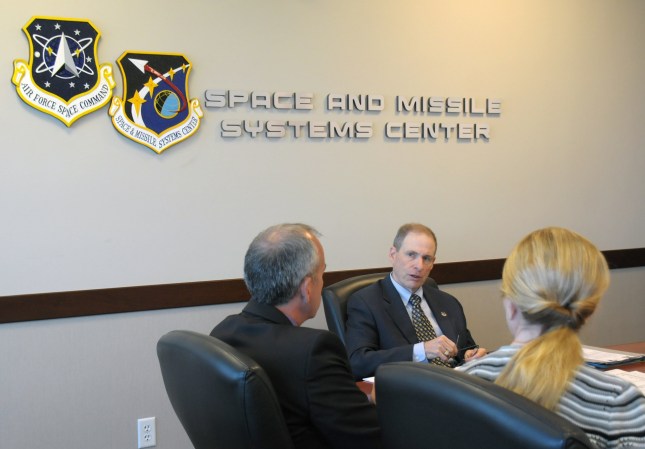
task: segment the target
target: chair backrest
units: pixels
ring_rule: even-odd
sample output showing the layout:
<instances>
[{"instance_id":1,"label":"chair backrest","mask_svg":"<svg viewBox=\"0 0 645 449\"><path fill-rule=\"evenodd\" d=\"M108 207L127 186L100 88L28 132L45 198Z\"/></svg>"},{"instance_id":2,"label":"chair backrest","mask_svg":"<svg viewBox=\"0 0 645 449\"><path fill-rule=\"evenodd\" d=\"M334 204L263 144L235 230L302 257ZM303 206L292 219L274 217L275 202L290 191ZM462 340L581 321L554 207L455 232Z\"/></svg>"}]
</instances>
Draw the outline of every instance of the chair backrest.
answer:
<instances>
[{"instance_id":1,"label":"chair backrest","mask_svg":"<svg viewBox=\"0 0 645 449\"><path fill-rule=\"evenodd\" d=\"M323 305L327 324L329 330L338 335L342 342L346 344L345 334L347 315L347 302L349 298L353 293L386 277L390 272L381 272L351 277L330 285L324 288L322 294ZM425 285L438 288L437 283L431 278L427 278Z\"/></svg>"},{"instance_id":2,"label":"chair backrest","mask_svg":"<svg viewBox=\"0 0 645 449\"><path fill-rule=\"evenodd\" d=\"M490 382L465 373L434 365L409 362L382 364L376 371L376 395L384 449L404 448L413 449L430 447L456 449L466 448L491 449L515 448L530 449L572 449L593 448L585 433L567 420L524 397Z\"/></svg>"},{"instance_id":3,"label":"chair backrest","mask_svg":"<svg viewBox=\"0 0 645 449\"><path fill-rule=\"evenodd\" d=\"M157 351L165 387L171 403L195 449L294 448L276 395L269 379L263 369L253 360L222 341L210 336L190 331L175 330L165 335L157 342Z\"/></svg>"}]
</instances>

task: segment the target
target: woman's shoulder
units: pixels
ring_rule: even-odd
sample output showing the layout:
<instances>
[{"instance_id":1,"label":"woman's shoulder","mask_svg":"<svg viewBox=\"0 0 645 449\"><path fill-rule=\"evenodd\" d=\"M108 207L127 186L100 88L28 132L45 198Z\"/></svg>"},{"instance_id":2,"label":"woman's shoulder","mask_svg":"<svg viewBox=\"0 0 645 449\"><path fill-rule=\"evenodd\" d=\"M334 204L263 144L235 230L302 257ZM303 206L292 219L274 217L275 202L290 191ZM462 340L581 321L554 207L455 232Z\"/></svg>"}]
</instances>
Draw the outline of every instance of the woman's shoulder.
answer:
<instances>
[{"instance_id":1,"label":"woman's shoulder","mask_svg":"<svg viewBox=\"0 0 645 449\"><path fill-rule=\"evenodd\" d=\"M572 386L573 389L577 390L576 394L580 395L583 391L591 395L601 394L605 397L613 397L617 400L625 400L630 401L636 399L645 404L645 397L638 387L624 379L597 369L587 365L582 365L576 374Z\"/></svg>"},{"instance_id":2,"label":"woman's shoulder","mask_svg":"<svg viewBox=\"0 0 645 449\"><path fill-rule=\"evenodd\" d=\"M520 346L512 345L505 345L481 358L474 359L454 369L490 380L494 380L501 372L511 358L518 350Z\"/></svg>"}]
</instances>

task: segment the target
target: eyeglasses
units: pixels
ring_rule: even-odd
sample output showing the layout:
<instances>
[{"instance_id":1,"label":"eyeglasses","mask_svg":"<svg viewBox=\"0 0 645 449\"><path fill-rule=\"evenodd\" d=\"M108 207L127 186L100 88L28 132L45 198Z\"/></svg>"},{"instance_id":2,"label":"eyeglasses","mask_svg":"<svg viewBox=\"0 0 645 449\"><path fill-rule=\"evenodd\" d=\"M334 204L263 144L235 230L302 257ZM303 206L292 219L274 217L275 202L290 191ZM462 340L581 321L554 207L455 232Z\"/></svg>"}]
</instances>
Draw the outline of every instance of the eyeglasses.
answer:
<instances>
[{"instance_id":1,"label":"eyeglasses","mask_svg":"<svg viewBox=\"0 0 645 449\"><path fill-rule=\"evenodd\" d=\"M479 349L479 345L474 345L465 347L461 348L458 348L458 351L462 351L473 350L477 351Z\"/></svg>"},{"instance_id":2,"label":"eyeglasses","mask_svg":"<svg viewBox=\"0 0 645 449\"><path fill-rule=\"evenodd\" d=\"M466 351L469 350L473 350L477 351L479 349L479 345L477 345L477 344L461 348L459 346L459 340L460 336L458 333L457 338L455 344L457 347L458 352Z\"/></svg>"},{"instance_id":3,"label":"eyeglasses","mask_svg":"<svg viewBox=\"0 0 645 449\"><path fill-rule=\"evenodd\" d=\"M450 358L448 361L449 365L454 368L455 367L459 366L465 363L465 351L471 350L475 350L476 352L479 348L479 345L471 345L473 346L469 346L462 348L458 348L458 353L464 351L464 357L463 357L458 361L454 358Z\"/></svg>"}]
</instances>

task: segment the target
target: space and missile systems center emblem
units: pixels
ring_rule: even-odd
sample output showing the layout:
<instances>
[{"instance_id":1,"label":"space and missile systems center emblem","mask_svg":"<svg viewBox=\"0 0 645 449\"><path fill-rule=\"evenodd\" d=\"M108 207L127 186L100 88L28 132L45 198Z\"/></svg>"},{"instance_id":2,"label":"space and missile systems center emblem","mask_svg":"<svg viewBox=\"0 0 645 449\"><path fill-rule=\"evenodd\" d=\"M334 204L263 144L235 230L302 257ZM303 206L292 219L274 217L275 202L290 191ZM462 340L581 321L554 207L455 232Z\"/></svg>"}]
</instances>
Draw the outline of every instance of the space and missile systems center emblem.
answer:
<instances>
[{"instance_id":1,"label":"space and missile systems center emblem","mask_svg":"<svg viewBox=\"0 0 645 449\"><path fill-rule=\"evenodd\" d=\"M198 129L203 113L197 99L189 99L187 84L191 66L185 56L178 54L131 52L126 52L117 60L123 79L123 99L114 97L109 111L114 127L126 137L159 153L193 135Z\"/></svg>"},{"instance_id":2,"label":"space and missile systems center emblem","mask_svg":"<svg viewBox=\"0 0 645 449\"><path fill-rule=\"evenodd\" d=\"M29 63L23 60L15 60L12 80L21 99L29 105L60 120L69 127L79 118L96 110L109 103L115 85L110 64L99 65L98 61L97 50L100 33L92 23L86 20L51 17L33 17L23 28L30 44Z\"/></svg>"}]
</instances>

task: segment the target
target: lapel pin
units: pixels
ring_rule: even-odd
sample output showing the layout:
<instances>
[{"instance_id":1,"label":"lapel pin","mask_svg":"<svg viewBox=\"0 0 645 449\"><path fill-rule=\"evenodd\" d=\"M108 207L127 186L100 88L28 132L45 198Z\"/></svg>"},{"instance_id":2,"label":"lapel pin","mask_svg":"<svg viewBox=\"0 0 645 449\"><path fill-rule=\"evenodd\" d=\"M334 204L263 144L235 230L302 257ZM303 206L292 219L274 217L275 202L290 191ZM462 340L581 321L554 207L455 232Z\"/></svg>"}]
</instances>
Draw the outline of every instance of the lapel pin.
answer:
<instances>
[{"instance_id":1,"label":"lapel pin","mask_svg":"<svg viewBox=\"0 0 645 449\"><path fill-rule=\"evenodd\" d=\"M447 317L447 313L443 311L442 310L441 314L443 317Z\"/></svg>"}]
</instances>

